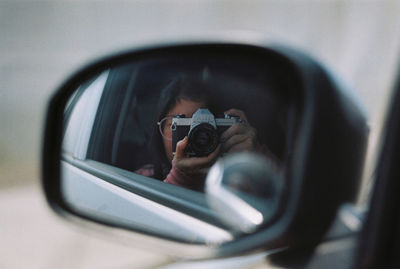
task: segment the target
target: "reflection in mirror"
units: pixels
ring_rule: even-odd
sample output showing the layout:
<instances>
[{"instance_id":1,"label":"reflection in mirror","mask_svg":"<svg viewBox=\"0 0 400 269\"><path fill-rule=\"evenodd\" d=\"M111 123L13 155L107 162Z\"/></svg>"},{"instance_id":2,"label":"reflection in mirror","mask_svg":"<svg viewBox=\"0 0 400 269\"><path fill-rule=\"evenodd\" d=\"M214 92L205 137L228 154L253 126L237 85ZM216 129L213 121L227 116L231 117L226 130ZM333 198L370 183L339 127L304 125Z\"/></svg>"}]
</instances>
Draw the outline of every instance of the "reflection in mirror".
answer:
<instances>
[{"instance_id":1,"label":"reflection in mirror","mask_svg":"<svg viewBox=\"0 0 400 269\"><path fill-rule=\"evenodd\" d=\"M219 218L219 213L209 207L204 194L205 179L210 169L217 161L239 152L251 152L265 158L281 176L284 172L285 164L290 155L296 112L287 74L269 62L233 55L229 56L203 55L205 57L183 57L161 56L120 65L107 69L82 84L72 95L65 108L64 131L62 150L62 189L65 200L71 208L83 214L123 227L188 242L214 244L231 240L247 230L235 229ZM268 222L273 215L264 213L264 219L257 227ZM279 201L280 195L275 191L274 201ZM243 180L239 183L245 187L247 181Z\"/></svg>"}]
</instances>

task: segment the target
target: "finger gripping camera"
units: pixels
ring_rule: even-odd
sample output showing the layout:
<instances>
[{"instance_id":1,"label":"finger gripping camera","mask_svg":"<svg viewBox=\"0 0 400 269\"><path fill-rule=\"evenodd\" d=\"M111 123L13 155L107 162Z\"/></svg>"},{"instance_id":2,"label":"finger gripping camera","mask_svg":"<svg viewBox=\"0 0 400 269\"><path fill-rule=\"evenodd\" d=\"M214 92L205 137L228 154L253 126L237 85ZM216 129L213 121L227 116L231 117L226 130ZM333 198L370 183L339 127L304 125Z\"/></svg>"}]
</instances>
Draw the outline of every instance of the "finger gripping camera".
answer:
<instances>
[{"instance_id":1,"label":"finger gripping camera","mask_svg":"<svg viewBox=\"0 0 400 269\"><path fill-rule=\"evenodd\" d=\"M215 118L213 114L207 109L199 109L193 114L192 118L187 118L183 115L178 115L173 118L171 127L172 133L172 150L175 155L176 149L176 144L186 136L188 136L188 144L185 151L189 157L200 157L207 156L217 148L220 139L220 135L232 125L240 121L240 117L225 115L225 118Z\"/></svg>"}]
</instances>

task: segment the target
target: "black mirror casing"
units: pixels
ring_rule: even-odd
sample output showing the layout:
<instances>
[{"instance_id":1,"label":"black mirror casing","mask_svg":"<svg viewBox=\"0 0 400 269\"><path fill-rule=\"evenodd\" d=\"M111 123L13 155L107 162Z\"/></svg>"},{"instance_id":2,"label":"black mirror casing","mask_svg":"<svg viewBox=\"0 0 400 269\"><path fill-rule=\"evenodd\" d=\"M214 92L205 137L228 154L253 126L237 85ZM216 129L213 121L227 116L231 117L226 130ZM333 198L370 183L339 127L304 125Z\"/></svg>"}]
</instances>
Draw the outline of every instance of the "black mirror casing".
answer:
<instances>
[{"instance_id":1,"label":"black mirror casing","mask_svg":"<svg viewBox=\"0 0 400 269\"><path fill-rule=\"evenodd\" d=\"M214 256L228 256L260 249L270 249L282 247L288 247L286 252L271 258L277 262L286 259L294 258L299 255L303 257L310 255L329 227L341 203L355 199L363 164L368 134L368 129L364 114L332 76L317 62L308 56L290 48L279 46L264 47L251 45L228 43L203 43L197 44L176 45L130 51L103 59L80 70L63 84L51 99L48 107L43 144L42 169L43 186L48 203L60 215L76 215L83 219L94 221L91 217L76 212L69 207L62 198L60 179L60 161L64 108L69 98L82 83L104 70L123 63L143 59L159 54L174 55L204 53L221 53L234 52L245 56L255 54L264 55L277 62L277 68L282 68L290 74L290 83L297 86L293 96L301 114L297 115L299 120L294 132L295 142L291 150L292 154L286 165L285 182L290 182L286 186L279 212L269 226L254 233L243 236L233 241L212 247ZM111 222L94 220L110 227L126 228Z\"/></svg>"},{"instance_id":2,"label":"black mirror casing","mask_svg":"<svg viewBox=\"0 0 400 269\"><path fill-rule=\"evenodd\" d=\"M301 71L301 80L306 89L304 103L304 115L302 125L304 137L298 136L304 141L297 144L305 150L303 157L297 156L304 162L298 162L289 172L303 171L302 179L293 180L293 184L300 183L298 189L292 188L291 191L297 192L299 202L287 203L295 206L293 220L289 225L287 236L290 245L295 246L286 251L270 257L274 263L285 265L300 262L306 262L315 247L321 240L326 233L335 217L339 206L345 202L355 202L361 178L369 132L369 128L364 114L360 108L347 94L344 90L326 69L309 57L304 55L294 55L290 53ZM298 176L293 174L292 179ZM297 194L293 193L290 199Z\"/></svg>"}]
</instances>

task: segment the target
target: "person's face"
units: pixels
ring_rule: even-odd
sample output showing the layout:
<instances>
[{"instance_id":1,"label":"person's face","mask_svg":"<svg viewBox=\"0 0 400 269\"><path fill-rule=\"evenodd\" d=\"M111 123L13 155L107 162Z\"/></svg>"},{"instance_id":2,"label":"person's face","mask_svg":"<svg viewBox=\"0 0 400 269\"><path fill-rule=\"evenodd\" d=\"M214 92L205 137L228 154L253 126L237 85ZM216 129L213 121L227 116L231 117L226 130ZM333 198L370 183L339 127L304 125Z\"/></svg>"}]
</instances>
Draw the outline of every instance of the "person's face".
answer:
<instances>
[{"instance_id":1,"label":"person's face","mask_svg":"<svg viewBox=\"0 0 400 269\"><path fill-rule=\"evenodd\" d=\"M167 112L166 116L174 116L178 114L184 114L186 118L187 117L192 117L193 114L200 108L206 108L204 103L203 102L199 102L188 100L182 99L169 111ZM172 162L173 157L172 150L172 141L167 139L163 137L163 141L166 155L169 161ZM165 126L163 132L169 136L170 137L172 137L172 132L170 128L171 122L172 124L172 119L168 119L168 120L164 126Z\"/></svg>"}]
</instances>

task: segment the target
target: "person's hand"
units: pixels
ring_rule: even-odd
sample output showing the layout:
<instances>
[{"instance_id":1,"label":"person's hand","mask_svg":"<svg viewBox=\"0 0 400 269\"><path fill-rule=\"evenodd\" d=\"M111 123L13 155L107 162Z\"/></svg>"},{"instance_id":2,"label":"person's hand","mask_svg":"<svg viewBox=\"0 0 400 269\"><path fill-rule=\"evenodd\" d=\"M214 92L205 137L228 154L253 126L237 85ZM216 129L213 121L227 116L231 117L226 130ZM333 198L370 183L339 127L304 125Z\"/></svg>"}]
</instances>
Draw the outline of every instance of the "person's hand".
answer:
<instances>
[{"instance_id":1,"label":"person's hand","mask_svg":"<svg viewBox=\"0 0 400 269\"><path fill-rule=\"evenodd\" d=\"M219 145L214 152L205 157L188 157L185 152L185 149L188 143L188 137L186 136L183 140L179 141L176 146L176 152L174 157L172 161L174 166L186 175L197 178L204 178L206 175L209 169L214 163L218 157L221 145Z\"/></svg>"},{"instance_id":2,"label":"person's hand","mask_svg":"<svg viewBox=\"0 0 400 269\"><path fill-rule=\"evenodd\" d=\"M223 153L230 153L240 151L257 151L260 146L257 139L257 133L256 129L249 125L247 118L244 112L240 110L236 109L231 109L227 111L226 110L225 114L240 117L241 121L233 125L222 134L220 139L221 141L222 147L221 149Z\"/></svg>"}]
</instances>

